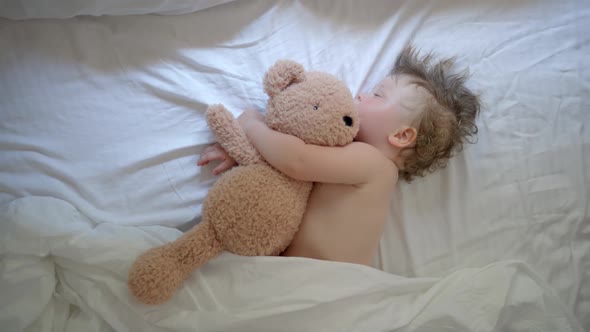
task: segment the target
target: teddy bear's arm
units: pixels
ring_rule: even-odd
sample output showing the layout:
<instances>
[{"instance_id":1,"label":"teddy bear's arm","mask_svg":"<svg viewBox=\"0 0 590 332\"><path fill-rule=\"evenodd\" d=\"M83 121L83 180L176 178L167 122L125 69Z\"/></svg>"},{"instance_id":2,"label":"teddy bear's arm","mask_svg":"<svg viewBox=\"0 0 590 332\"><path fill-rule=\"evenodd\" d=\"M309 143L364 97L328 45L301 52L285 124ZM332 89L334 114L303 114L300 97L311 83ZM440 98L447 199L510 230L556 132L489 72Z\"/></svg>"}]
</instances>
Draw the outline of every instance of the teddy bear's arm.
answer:
<instances>
[{"instance_id":1,"label":"teddy bear's arm","mask_svg":"<svg viewBox=\"0 0 590 332\"><path fill-rule=\"evenodd\" d=\"M263 159L254 146L250 143L238 122L228 110L222 104L213 104L207 110L207 122L210 129L212 130L220 144L235 161L240 165L248 165L262 162Z\"/></svg>"}]
</instances>

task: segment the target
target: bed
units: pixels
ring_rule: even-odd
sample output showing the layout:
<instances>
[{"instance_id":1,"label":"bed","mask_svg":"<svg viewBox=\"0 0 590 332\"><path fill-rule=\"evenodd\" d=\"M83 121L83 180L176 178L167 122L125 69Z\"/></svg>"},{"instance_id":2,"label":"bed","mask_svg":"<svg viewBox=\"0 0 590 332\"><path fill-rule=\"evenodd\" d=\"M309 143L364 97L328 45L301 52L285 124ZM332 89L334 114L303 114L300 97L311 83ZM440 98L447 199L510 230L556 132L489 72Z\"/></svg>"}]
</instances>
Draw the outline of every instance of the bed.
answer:
<instances>
[{"instance_id":1,"label":"bed","mask_svg":"<svg viewBox=\"0 0 590 332\"><path fill-rule=\"evenodd\" d=\"M471 2L466 0L440 1L142 1L56 1L52 3L2 0L0 6L0 324L3 331L578 331L590 330L590 217L588 213L590 180L590 34L590 8L584 0ZM172 301L160 306L143 306L131 298L126 287L127 272L135 257L149 248L172 240L198 222L204 197L215 180L210 167L195 166L200 150L215 141L203 118L207 104L222 102L236 115L249 106L263 108L266 101L260 82L266 69L279 58L300 61L306 68L327 71L346 81L354 94L367 90L387 74L398 52L409 43L444 56L457 56L457 65L471 67L470 87L482 95L479 140L451 160L447 168L408 184L402 182L391 200L391 209L373 268L351 264L282 257L242 257L225 253L194 273Z\"/></svg>"}]
</instances>

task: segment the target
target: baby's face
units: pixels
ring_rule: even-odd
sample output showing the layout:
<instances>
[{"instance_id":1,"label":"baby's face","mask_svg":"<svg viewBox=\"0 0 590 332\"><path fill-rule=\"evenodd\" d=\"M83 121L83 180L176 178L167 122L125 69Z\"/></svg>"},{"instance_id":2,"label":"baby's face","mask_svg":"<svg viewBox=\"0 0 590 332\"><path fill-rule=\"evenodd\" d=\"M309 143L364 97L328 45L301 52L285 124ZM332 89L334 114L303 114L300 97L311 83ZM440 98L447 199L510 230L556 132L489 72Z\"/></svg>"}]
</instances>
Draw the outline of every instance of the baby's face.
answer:
<instances>
[{"instance_id":1,"label":"baby's face","mask_svg":"<svg viewBox=\"0 0 590 332\"><path fill-rule=\"evenodd\" d=\"M399 76L389 76L379 83L373 92L360 94L356 99L356 105L360 118L360 129L356 140L376 146L381 145L387 142L387 137L404 126L413 126L420 115L420 106L424 100L426 91L415 84L411 83L411 77L404 75Z\"/></svg>"}]
</instances>

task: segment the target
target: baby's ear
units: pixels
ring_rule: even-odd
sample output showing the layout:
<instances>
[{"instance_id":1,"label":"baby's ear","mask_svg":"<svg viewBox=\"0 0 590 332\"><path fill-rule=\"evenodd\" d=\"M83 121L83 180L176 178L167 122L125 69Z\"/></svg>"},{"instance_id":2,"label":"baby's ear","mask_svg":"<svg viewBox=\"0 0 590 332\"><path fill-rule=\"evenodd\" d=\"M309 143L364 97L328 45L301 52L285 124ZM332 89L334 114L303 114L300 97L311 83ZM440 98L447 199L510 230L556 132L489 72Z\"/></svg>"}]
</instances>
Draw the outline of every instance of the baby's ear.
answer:
<instances>
[{"instance_id":1,"label":"baby's ear","mask_svg":"<svg viewBox=\"0 0 590 332\"><path fill-rule=\"evenodd\" d=\"M393 146L397 148L405 148L414 146L415 142L417 138L417 130L412 127L404 126L396 132L389 135L388 138L388 142Z\"/></svg>"},{"instance_id":2,"label":"baby's ear","mask_svg":"<svg viewBox=\"0 0 590 332\"><path fill-rule=\"evenodd\" d=\"M264 90L271 98L288 87L289 85L301 82L305 80L305 71L303 66L296 62L288 60L279 60L268 70L264 78Z\"/></svg>"}]
</instances>

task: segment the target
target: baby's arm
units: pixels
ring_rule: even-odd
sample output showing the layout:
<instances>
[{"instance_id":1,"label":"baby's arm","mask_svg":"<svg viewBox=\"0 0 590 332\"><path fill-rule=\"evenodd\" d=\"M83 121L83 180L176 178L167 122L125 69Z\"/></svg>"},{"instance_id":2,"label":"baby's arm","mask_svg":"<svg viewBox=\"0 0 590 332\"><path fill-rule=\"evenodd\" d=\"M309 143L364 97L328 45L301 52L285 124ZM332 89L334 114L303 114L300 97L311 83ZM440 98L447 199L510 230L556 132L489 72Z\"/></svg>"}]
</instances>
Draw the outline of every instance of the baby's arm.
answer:
<instances>
[{"instance_id":1,"label":"baby's arm","mask_svg":"<svg viewBox=\"0 0 590 332\"><path fill-rule=\"evenodd\" d=\"M365 184L378 168L379 163L383 158L376 149L367 144L355 142L343 147L328 147L306 144L299 138L272 130L263 122L262 115L255 111L246 111L242 124L248 138L267 162L280 171L292 178L305 181L348 184Z\"/></svg>"}]
</instances>

